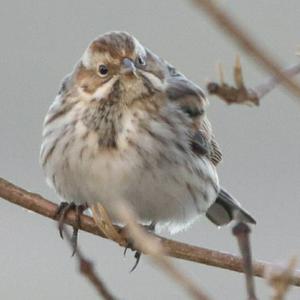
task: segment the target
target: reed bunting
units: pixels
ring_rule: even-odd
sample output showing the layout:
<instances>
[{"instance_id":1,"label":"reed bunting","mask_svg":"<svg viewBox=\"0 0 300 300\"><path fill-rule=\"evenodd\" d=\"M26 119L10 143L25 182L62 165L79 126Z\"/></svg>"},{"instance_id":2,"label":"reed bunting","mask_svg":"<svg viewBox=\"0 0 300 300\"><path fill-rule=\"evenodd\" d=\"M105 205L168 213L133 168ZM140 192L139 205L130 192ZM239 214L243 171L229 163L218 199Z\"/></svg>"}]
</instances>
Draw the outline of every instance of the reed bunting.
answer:
<instances>
[{"instance_id":1,"label":"reed bunting","mask_svg":"<svg viewBox=\"0 0 300 300\"><path fill-rule=\"evenodd\" d=\"M109 32L92 41L71 73L64 79L60 89L45 118L40 156L41 164L48 182L56 191L63 202L60 212L63 216L70 208L76 208L78 215L87 206L91 207L100 202L108 213L113 223L118 224L122 223L116 211L117 201L124 201L133 209L140 223L175 233L188 227L202 215L206 215L211 221L219 226L229 223L233 219L237 219L255 224L254 220L231 195L220 187L216 167L221 159L221 152L206 115L206 108L208 101L201 89L166 61L146 48L133 36L125 32ZM73 237L77 237L76 227Z\"/></svg>"}]
</instances>

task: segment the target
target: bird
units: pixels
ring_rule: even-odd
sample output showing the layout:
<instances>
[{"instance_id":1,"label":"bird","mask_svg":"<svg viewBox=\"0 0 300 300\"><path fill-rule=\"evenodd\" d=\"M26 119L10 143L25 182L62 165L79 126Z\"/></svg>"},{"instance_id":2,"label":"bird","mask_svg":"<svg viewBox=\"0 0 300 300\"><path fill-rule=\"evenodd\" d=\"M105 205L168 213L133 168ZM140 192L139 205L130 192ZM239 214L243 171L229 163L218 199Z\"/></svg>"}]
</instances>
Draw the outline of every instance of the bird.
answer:
<instances>
[{"instance_id":1,"label":"bird","mask_svg":"<svg viewBox=\"0 0 300 300\"><path fill-rule=\"evenodd\" d=\"M157 232L165 230L173 234L186 229L203 215L219 227L236 220L255 224L254 218L220 185L217 172L217 166L222 159L222 154L207 116L208 99L200 87L189 79L171 64L145 47L131 34L121 31L112 31L99 36L91 42L71 72L64 78L58 93L44 118L40 162L49 185L54 188L61 200L61 204L58 212L61 224L67 212L72 209L76 210L78 228L81 214L86 208L100 203L106 210L112 223L124 226L116 208L119 201L127 204L134 212L139 223ZM77 229L75 225L73 236L74 244L77 244Z\"/></svg>"}]
</instances>

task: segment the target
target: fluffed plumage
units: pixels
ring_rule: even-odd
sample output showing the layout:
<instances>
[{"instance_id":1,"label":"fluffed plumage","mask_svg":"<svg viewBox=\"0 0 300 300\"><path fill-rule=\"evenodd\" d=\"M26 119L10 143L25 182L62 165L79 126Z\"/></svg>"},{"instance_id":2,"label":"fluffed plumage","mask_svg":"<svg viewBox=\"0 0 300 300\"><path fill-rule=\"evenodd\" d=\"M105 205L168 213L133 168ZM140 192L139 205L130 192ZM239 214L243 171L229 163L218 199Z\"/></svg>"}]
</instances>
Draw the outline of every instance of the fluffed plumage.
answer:
<instances>
[{"instance_id":1,"label":"fluffed plumage","mask_svg":"<svg viewBox=\"0 0 300 300\"><path fill-rule=\"evenodd\" d=\"M99 202L104 206L115 223L120 223L115 207L117 201L124 201L132 207L142 224L156 223L158 227L167 229L171 232L176 232L189 226L202 214L206 213L210 220L219 225L225 224L242 215L244 221L255 222L248 213L244 211L236 201L220 187L216 167L222 156L206 115L207 100L201 89L168 63L143 46L132 36L124 32L111 32L96 39L90 44L71 74L65 78L59 93L50 108L45 119L41 152L41 163L48 181L55 189L63 201L72 202L78 205L84 203L91 205Z\"/></svg>"}]
</instances>

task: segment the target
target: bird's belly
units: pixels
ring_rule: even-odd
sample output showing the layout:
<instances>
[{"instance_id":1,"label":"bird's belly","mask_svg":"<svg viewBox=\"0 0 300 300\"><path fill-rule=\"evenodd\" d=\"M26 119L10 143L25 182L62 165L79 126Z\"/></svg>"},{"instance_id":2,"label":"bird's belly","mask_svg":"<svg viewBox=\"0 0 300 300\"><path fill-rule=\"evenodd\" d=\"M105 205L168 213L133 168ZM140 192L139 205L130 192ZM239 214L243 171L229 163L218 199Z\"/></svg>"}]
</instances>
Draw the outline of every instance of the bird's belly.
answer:
<instances>
[{"instance_id":1,"label":"bird's belly","mask_svg":"<svg viewBox=\"0 0 300 300\"><path fill-rule=\"evenodd\" d=\"M136 176L136 182L131 184L125 192L126 199L134 209L140 220L145 223L157 222L158 227L167 228L170 232L174 233L187 227L191 224L202 214L206 211L215 200L217 195L216 186L209 181L200 178L198 174L194 173L190 173L180 166L168 166L166 169L162 168L149 170L145 170Z\"/></svg>"},{"instance_id":2,"label":"bird's belly","mask_svg":"<svg viewBox=\"0 0 300 300\"><path fill-rule=\"evenodd\" d=\"M89 158L87 153L85 158L80 161L78 159L73 161L69 159L69 164L67 168L62 165L56 168L56 188L64 200L72 201L78 204L85 202L92 204L98 202L102 203L115 223L121 223L116 212L117 201L126 201L135 212L140 222L145 224L155 221L159 227L166 228L171 232L177 232L195 221L200 214L205 212L216 199L218 184L214 167L205 159L195 159L194 164L198 164L198 168L191 169L184 165L168 163L146 164L135 151L131 150L123 153L102 153L97 157Z\"/></svg>"},{"instance_id":3,"label":"bird's belly","mask_svg":"<svg viewBox=\"0 0 300 300\"><path fill-rule=\"evenodd\" d=\"M63 201L73 202L77 204L99 202L103 204L114 222L120 223L115 209L118 201L126 201L135 212L140 222L145 223L156 222L159 227L166 227L170 232L175 232L188 226L215 201L219 189L217 176L215 168L205 157L200 158L190 155L182 150L167 144L164 149L157 141L153 141L149 138L143 143L130 147L126 144L122 149L115 149L99 150L96 135L90 134L84 145L75 139L72 144L66 150L66 145L70 145L70 139L61 139L44 168L49 182L53 185Z\"/></svg>"}]
</instances>

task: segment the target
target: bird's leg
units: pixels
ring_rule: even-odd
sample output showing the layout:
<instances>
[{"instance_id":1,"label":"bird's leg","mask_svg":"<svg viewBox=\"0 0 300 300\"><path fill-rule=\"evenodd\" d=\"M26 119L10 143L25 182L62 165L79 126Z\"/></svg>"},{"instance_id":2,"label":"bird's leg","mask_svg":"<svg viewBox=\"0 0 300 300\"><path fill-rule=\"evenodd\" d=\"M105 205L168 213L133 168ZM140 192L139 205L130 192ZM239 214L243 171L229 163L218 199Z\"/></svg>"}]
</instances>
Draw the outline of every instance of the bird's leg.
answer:
<instances>
[{"instance_id":1,"label":"bird's leg","mask_svg":"<svg viewBox=\"0 0 300 300\"><path fill-rule=\"evenodd\" d=\"M59 233L62 239L63 237L63 226L66 216L71 210L75 210L75 225L73 228L72 241L73 247L73 251L72 256L75 254L77 246L78 232L78 230L80 226L80 215L85 211L83 210L87 209L87 205L85 204L81 205L77 205L73 202L69 203L65 202L62 202L59 206L56 212L55 217L58 221Z\"/></svg>"},{"instance_id":2,"label":"bird's leg","mask_svg":"<svg viewBox=\"0 0 300 300\"><path fill-rule=\"evenodd\" d=\"M156 222L152 221L149 225L144 225L144 227L148 232L153 233L155 232Z\"/></svg>"},{"instance_id":3,"label":"bird's leg","mask_svg":"<svg viewBox=\"0 0 300 300\"><path fill-rule=\"evenodd\" d=\"M153 233L155 230L155 224L157 223L153 222L148 225L142 225L144 229L146 229L148 232ZM133 251L138 251L134 248L133 243L130 239L129 237L129 240L124 250L124 256L125 256L128 249L131 249ZM120 233L128 231L127 230L127 226L125 225L124 227L120 229Z\"/></svg>"},{"instance_id":4,"label":"bird's leg","mask_svg":"<svg viewBox=\"0 0 300 300\"><path fill-rule=\"evenodd\" d=\"M65 218L68 212L74 209L75 207L75 205L72 201L71 203L65 202L61 202L61 203L58 208L55 214L55 219L59 220L58 221L59 234L63 240L63 231L62 231Z\"/></svg>"},{"instance_id":5,"label":"bird's leg","mask_svg":"<svg viewBox=\"0 0 300 300\"><path fill-rule=\"evenodd\" d=\"M134 256L136 260L134 265L131 269L130 272L133 272L136 268L140 260L141 256L142 253L138 250L135 249L133 243L129 237L128 242L124 250L124 256L125 256L128 249L130 249L135 252ZM156 223L154 222L152 222L148 225L143 225L143 226L148 232L153 233L155 232L155 227ZM124 231L126 231L126 226L124 226L121 230L121 232Z\"/></svg>"},{"instance_id":6,"label":"bird's leg","mask_svg":"<svg viewBox=\"0 0 300 300\"><path fill-rule=\"evenodd\" d=\"M71 239L73 247L72 257L73 256L74 256L76 252L77 248L78 236L78 231L80 227L81 223L80 217L83 213L88 207L88 205L87 204L83 204L81 205L75 206L75 217L76 217L75 221L75 225L73 228L73 233Z\"/></svg>"}]
</instances>

